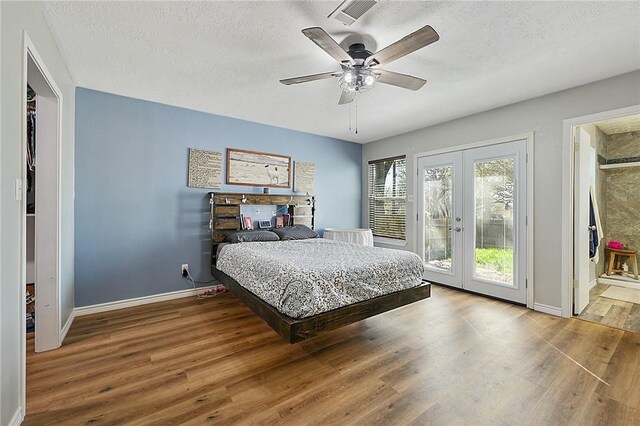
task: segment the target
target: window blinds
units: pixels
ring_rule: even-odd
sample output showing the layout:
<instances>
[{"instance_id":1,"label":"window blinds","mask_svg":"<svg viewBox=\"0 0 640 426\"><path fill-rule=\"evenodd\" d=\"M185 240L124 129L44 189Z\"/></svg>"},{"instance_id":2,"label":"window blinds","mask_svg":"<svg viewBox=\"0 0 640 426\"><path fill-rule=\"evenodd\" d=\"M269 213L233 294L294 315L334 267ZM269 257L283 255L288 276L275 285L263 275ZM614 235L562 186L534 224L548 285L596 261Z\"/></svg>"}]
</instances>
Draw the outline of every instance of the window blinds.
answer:
<instances>
[{"instance_id":1,"label":"window blinds","mask_svg":"<svg viewBox=\"0 0 640 426\"><path fill-rule=\"evenodd\" d=\"M368 184L369 210L369 226L375 236L404 240L406 228L406 156L400 156L391 158L369 161Z\"/></svg>"}]
</instances>

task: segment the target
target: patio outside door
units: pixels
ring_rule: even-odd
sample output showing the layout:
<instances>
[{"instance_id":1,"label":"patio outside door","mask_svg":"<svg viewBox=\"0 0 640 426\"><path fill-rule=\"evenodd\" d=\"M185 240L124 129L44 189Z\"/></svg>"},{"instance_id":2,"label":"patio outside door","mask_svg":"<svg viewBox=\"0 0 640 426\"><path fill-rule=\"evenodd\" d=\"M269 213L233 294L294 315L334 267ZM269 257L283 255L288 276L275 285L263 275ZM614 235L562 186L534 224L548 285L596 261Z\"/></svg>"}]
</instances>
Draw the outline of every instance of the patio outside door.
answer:
<instances>
[{"instance_id":1,"label":"patio outside door","mask_svg":"<svg viewBox=\"0 0 640 426\"><path fill-rule=\"evenodd\" d=\"M463 185L462 174L463 160L461 151L420 158L418 162L418 180L419 188L418 203L419 231L418 246L426 268L424 278L430 281L461 288L463 275L463 248L462 233Z\"/></svg>"},{"instance_id":2,"label":"patio outside door","mask_svg":"<svg viewBox=\"0 0 640 426\"><path fill-rule=\"evenodd\" d=\"M435 282L519 303L526 303L526 140L499 144L420 158L418 162L418 189L419 253L423 258L426 270L425 279Z\"/></svg>"}]
</instances>

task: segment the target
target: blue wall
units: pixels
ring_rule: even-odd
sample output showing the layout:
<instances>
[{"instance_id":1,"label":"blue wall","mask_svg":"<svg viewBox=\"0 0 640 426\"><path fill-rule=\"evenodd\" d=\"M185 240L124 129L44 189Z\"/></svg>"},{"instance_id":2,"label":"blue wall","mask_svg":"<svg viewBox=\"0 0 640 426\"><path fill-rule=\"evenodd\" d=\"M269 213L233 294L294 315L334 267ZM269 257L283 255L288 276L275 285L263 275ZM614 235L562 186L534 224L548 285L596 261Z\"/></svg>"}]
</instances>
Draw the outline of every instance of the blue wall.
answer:
<instances>
[{"instance_id":1,"label":"blue wall","mask_svg":"<svg viewBox=\"0 0 640 426\"><path fill-rule=\"evenodd\" d=\"M75 211L75 306L84 306L190 288L190 283L180 277L180 265L187 262L196 281L211 280L209 272L208 203L207 190L187 188L188 147L221 151L225 159L227 147L253 150L292 156L292 160L316 163L316 223L319 230L328 227L359 227L361 218L361 177L362 147L358 144L200 112L78 88L76 92ZM261 188L222 185L224 191L260 193ZM271 193L291 193L291 190L275 190Z\"/></svg>"}]
</instances>

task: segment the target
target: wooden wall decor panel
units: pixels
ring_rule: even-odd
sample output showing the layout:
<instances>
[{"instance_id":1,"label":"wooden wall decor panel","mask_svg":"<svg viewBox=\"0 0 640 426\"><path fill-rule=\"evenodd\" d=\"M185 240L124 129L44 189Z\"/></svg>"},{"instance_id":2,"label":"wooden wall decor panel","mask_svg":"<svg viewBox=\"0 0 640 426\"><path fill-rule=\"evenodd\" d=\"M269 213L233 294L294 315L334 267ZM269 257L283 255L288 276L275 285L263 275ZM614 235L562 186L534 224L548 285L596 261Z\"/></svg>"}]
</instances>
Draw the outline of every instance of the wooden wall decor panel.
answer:
<instances>
[{"instance_id":1,"label":"wooden wall decor panel","mask_svg":"<svg viewBox=\"0 0 640 426\"><path fill-rule=\"evenodd\" d=\"M240 213L240 207L238 206L226 206L214 205L214 215L218 217L239 217Z\"/></svg>"}]
</instances>

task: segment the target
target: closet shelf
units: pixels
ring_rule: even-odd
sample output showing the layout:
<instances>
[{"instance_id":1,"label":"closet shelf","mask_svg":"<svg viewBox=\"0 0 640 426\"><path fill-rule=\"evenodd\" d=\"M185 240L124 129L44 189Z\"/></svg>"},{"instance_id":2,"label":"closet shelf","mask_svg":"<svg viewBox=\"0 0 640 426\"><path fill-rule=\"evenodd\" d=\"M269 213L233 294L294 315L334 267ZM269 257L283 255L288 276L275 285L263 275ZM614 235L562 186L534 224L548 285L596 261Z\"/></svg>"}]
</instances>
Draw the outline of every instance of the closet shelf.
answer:
<instances>
[{"instance_id":1,"label":"closet shelf","mask_svg":"<svg viewBox=\"0 0 640 426\"><path fill-rule=\"evenodd\" d=\"M619 163L615 163L600 165L600 169L613 169L617 168L636 167L640 167L640 161L634 161L636 162Z\"/></svg>"}]
</instances>

